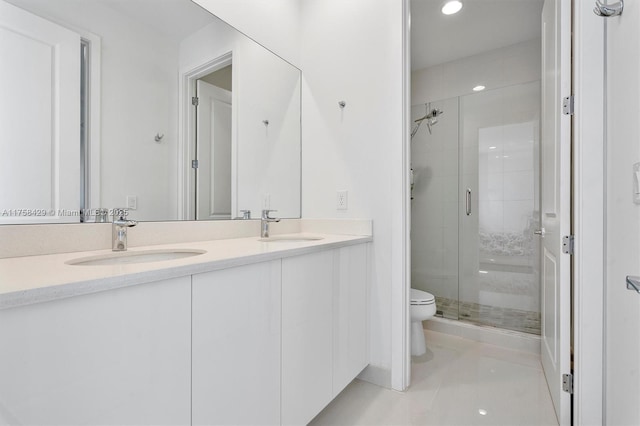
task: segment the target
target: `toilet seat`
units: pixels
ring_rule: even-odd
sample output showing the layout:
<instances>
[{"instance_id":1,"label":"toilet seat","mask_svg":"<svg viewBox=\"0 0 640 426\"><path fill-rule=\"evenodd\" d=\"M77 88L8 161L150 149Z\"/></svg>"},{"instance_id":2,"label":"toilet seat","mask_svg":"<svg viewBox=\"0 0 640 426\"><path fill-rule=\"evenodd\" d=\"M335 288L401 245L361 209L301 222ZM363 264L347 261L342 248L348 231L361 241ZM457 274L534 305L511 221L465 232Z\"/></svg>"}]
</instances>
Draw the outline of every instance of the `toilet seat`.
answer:
<instances>
[{"instance_id":1,"label":"toilet seat","mask_svg":"<svg viewBox=\"0 0 640 426\"><path fill-rule=\"evenodd\" d=\"M411 288L410 295L411 299L410 304L413 305L429 305L435 303L435 297L431 294L427 292Z\"/></svg>"}]
</instances>

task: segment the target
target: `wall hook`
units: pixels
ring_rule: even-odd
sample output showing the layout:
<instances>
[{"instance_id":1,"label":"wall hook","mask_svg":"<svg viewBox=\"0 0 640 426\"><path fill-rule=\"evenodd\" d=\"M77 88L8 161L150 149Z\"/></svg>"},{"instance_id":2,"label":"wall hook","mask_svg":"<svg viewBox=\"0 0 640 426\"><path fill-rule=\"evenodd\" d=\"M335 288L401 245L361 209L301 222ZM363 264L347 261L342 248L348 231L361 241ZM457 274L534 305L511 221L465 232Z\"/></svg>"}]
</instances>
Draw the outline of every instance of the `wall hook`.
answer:
<instances>
[{"instance_id":1,"label":"wall hook","mask_svg":"<svg viewBox=\"0 0 640 426\"><path fill-rule=\"evenodd\" d=\"M345 109L346 103L345 101L344 101L339 101L338 103L339 107L343 109L344 107Z\"/></svg>"},{"instance_id":2,"label":"wall hook","mask_svg":"<svg viewBox=\"0 0 640 426\"><path fill-rule=\"evenodd\" d=\"M160 135L162 134L157 133L154 139L157 143L160 143L163 138L164 138L164 134Z\"/></svg>"},{"instance_id":3,"label":"wall hook","mask_svg":"<svg viewBox=\"0 0 640 426\"><path fill-rule=\"evenodd\" d=\"M622 14L624 8L624 4L623 0L621 0L616 3L608 5L604 4L598 0L596 0L596 5L594 9L594 13L599 16L604 17L610 17L617 16Z\"/></svg>"},{"instance_id":4,"label":"wall hook","mask_svg":"<svg viewBox=\"0 0 640 426\"><path fill-rule=\"evenodd\" d=\"M269 120L266 119L262 121L265 126L268 126L269 124Z\"/></svg>"}]
</instances>

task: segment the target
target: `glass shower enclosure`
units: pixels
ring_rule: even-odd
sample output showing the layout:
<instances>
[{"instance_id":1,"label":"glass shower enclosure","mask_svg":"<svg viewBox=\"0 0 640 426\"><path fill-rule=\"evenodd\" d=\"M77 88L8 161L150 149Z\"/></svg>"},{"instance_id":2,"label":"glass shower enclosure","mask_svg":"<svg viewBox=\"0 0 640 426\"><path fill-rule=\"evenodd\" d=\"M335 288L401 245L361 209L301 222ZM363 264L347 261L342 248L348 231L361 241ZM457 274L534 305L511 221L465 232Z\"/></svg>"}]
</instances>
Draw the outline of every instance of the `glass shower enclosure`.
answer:
<instances>
[{"instance_id":1,"label":"glass shower enclosure","mask_svg":"<svg viewBox=\"0 0 640 426\"><path fill-rule=\"evenodd\" d=\"M540 82L536 81L414 106L412 110L413 121L436 109L443 111L437 123L429 128L422 126L412 140L413 185L412 190L412 287L435 294L439 316L533 334L540 334L539 242L532 232L539 224L539 158Z\"/></svg>"}]
</instances>

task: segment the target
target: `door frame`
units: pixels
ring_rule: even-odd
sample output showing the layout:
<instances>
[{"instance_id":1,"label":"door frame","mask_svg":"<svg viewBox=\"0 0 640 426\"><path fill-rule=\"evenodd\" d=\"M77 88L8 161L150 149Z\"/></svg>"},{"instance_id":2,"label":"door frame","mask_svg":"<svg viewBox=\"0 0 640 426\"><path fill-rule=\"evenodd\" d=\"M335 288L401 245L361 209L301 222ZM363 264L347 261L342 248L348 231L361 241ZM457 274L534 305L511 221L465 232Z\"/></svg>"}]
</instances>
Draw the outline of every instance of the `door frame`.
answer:
<instances>
[{"instance_id":1,"label":"door frame","mask_svg":"<svg viewBox=\"0 0 640 426\"><path fill-rule=\"evenodd\" d=\"M592 5L573 0L573 80L575 100L575 113L573 126L572 167L573 192L572 229L575 236L575 254L572 268L573 278L573 310L574 396L572 406L574 424L604 424L604 301L604 242L605 222L604 207L605 173L603 155L605 151L604 97L604 20L593 14ZM393 303L398 313L393 315L395 339L393 343L392 382L394 390L405 390L409 385L411 366L408 335L409 327L408 315L410 276L410 208L404 201L402 205L405 227L403 238L406 251L403 255L404 276L398 292L404 294L403 306L406 311L401 310L399 304ZM403 68L404 115L407 125L403 132L403 175L407 181L409 174L410 155L408 134L410 103L410 13L408 0L403 0L404 13L403 32Z\"/></svg>"},{"instance_id":2,"label":"door frame","mask_svg":"<svg viewBox=\"0 0 640 426\"><path fill-rule=\"evenodd\" d=\"M397 235L398 243L392 246L401 249L392 251L392 277L398 277L398 285L392 285L391 292L391 337L391 387L397 391L404 391L410 386L411 368L410 329L411 246L410 234L411 226L410 172L411 156L410 124L411 112L411 83L410 0L402 0L402 117L403 123L401 157L402 167L401 182L398 182L401 189L400 198L396 200L401 202L401 212L398 222L400 229L395 229L392 235Z\"/></svg>"},{"instance_id":3,"label":"door frame","mask_svg":"<svg viewBox=\"0 0 640 426\"><path fill-rule=\"evenodd\" d=\"M573 192L572 232L575 236L575 253L573 261L573 336L574 371L573 424L605 424L604 411L604 337L605 269L604 265L605 251L605 188L606 176L605 162L606 156L605 117L605 20L592 12L592 4L580 1L573 1L573 78L575 101L575 112L573 122L572 170Z\"/></svg>"},{"instance_id":4,"label":"door frame","mask_svg":"<svg viewBox=\"0 0 640 426\"><path fill-rule=\"evenodd\" d=\"M177 199L178 207L177 216L178 220L195 220L195 175L192 171L191 160L196 158L196 112L192 104L192 98L196 96L196 81L206 75L232 64L233 60L233 50L196 66L186 67L180 71L180 77L178 98L180 103L178 114L178 133L177 174L178 183L177 188ZM237 104L236 69L232 68L232 175L231 179L232 185L232 217L234 214L236 202L237 186L236 172L237 168L236 124L233 117L237 117Z\"/></svg>"},{"instance_id":5,"label":"door frame","mask_svg":"<svg viewBox=\"0 0 640 426\"><path fill-rule=\"evenodd\" d=\"M101 118L102 114L101 107L101 60L102 56L101 37L90 32L80 29L74 29L89 46L89 63L88 76L89 80L88 95L88 127L87 131L88 141L88 160L85 166L89 169L88 179L89 195L84 208L91 211L103 207L101 199Z\"/></svg>"}]
</instances>

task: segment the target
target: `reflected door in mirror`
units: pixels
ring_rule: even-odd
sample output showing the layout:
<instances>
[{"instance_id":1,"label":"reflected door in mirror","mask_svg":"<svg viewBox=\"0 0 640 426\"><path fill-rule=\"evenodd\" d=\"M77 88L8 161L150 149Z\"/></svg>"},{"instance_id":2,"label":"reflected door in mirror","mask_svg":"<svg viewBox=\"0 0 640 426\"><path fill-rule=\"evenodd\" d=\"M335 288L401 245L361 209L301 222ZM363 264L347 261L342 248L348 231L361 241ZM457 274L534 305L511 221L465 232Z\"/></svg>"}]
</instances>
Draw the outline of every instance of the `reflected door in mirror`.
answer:
<instances>
[{"instance_id":1,"label":"reflected door in mirror","mask_svg":"<svg viewBox=\"0 0 640 426\"><path fill-rule=\"evenodd\" d=\"M231 150L232 137L231 130L232 116L231 99L231 92L199 79L197 85L196 149L198 162L196 182L197 189L196 200L197 220L226 219L231 219L231 177L232 173Z\"/></svg>"},{"instance_id":2,"label":"reflected door in mirror","mask_svg":"<svg viewBox=\"0 0 640 426\"><path fill-rule=\"evenodd\" d=\"M80 194L80 82L80 36L72 31L4 2L0 1L0 56L2 63L0 70L0 128L2 132L0 139L0 223L78 222L80 217L69 213L78 210Z\"/></svg>"}]
</instances>

